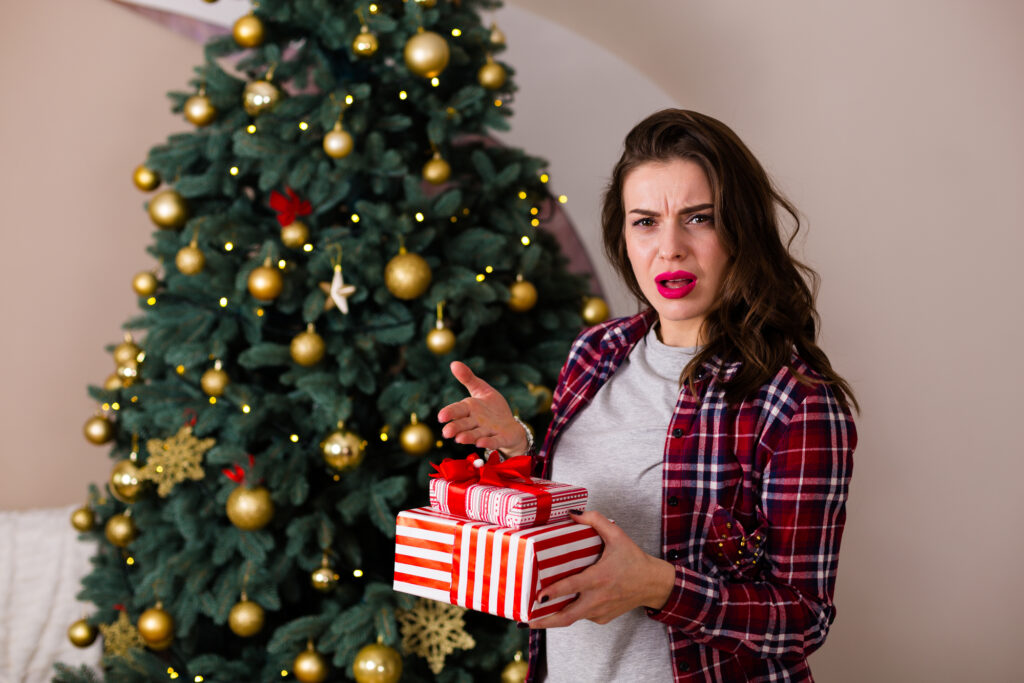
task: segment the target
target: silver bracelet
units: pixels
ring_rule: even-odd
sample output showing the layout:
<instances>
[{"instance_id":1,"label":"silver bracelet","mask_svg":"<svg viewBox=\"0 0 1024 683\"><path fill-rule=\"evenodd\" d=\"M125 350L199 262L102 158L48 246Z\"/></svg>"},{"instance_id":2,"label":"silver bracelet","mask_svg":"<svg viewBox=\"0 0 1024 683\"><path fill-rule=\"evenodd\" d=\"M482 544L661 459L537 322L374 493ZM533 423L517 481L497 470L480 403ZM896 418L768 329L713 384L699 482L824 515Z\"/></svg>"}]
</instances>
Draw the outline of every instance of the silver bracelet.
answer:
<instances>
[{"instance_id":1,"label":"silver bracelet","mask_svg":"<svg viewBox=\"0 0 1024 683\"><path fill-rule=\"evenodd\" d=\"M533 449L534 443L534 434L532 428L518 417L514 415L514 420L523 428L527 438L527 448L524 454L528 454ZM485 457L490 458L491 454L496 453L502 458L506 457L497 449L487 449L485 452Z\"/></svg>"}]
</instances>

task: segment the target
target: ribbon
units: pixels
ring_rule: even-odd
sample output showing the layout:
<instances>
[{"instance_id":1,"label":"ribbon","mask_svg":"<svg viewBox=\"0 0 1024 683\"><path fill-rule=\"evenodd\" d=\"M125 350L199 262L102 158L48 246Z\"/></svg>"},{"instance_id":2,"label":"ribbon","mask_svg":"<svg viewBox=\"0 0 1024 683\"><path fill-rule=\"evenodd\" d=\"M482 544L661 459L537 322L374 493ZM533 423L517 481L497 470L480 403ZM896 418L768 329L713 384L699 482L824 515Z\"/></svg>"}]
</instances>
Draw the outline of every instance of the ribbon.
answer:
<instances>
[{"instance_id":1,"label":"ribbon","mask_svg":"<svg viewBox=\"0 0 1024 683\"><path fill-rule=\"evenodd\" d=\"M275 210L278 214L277 218L279 223L282 227L286 227L294 222L298 216L304 216L312 213L312 206L310 202L299 198L295 191L290 188L286 187L285 190L287 197L276 191L272 191L269 202L271 208Z\"/></svg>"},{"instance_id":2,"label":"ribbon","mask_svg":"<svg viewBox=\"0 0 1024 683\"><path fill-rule=\"evenodd\" d=\"M537 500L536 526L546 523L550 516L552 504L552 496L543 484L536 483L529 475L532 465L532 458L526 455L516 456L503 461L497 453L492 453L486 462L474 454L462 459L447 458L439 464L431 463L436 472L431 477L445 480L449 482L447 493L448 504L451 514L466 517L468 489L470 485L479 484L512 489L535 495Z\"/></svg>"},{"instance_id":3,"label":"ribbon","mask_svg":"<svg viewBox=\"0 0 1024 683\"><path fill-rule=\"evenodd\" d=\"M245 471L241 466L236 463L231 468L223 468L222 473L237 484L243 484L245 476ZM254 466L254 456L249 453L249 466L250 468Z\"/></svg>"}]
</instances>

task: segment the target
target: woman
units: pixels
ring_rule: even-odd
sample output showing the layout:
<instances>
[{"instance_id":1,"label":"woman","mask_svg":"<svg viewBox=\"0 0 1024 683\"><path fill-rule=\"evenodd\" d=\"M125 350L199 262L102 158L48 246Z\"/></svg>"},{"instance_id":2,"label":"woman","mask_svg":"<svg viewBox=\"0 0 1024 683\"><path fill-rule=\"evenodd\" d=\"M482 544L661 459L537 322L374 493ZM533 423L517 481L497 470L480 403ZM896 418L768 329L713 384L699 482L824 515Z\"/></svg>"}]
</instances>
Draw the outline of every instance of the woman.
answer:
<instances>
[{"instance_id":1,"label":"woman","mask_svg":"<svg viewBox=\"0 0 1024 683\"><path fill-rule=\"evenodd\" d=\"M575 340L554 392L553 420L535 459L535 475L588 486L591 510L573 518L596 529L606 543L601 559L590 568L543 589L540 600L578 593L579 597L556 614L531 622L530 681L811 681L806 657L822 644L836 613L832 600L856 435L851 415L852 392L816 344L815 273L793 258L781 236L778 208L799 224L794 208L776 191L759 163L728 126L690 110L665 110L648 117L629 133L605 195L602 218L606 254L644 309L639 315L605 322L584 332ZM532 451L530 439L501 396L459 362L451 370L471 396L438 412L445 437L511 455Z\"/></svg>"}]
</instances>

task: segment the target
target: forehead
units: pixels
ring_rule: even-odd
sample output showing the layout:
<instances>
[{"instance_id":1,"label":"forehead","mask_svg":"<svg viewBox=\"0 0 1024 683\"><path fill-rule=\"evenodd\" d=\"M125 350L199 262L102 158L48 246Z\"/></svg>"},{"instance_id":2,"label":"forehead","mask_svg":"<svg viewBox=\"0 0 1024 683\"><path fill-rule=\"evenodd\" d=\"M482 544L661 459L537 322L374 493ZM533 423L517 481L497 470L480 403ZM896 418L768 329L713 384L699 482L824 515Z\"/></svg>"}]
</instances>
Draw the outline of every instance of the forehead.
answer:
<instances>
[{"instance_id":1,"label":"forehead","mask_svg":"<svg viewBox=\"0 0 1024 683\"><path fill-rule=\"evenodd\" d=\"M634 205L638 205L646 201L660 201L681 202L688 206L713 202L712 191L706 174L698 163L685 159L673 159L664 161L651 161L642 163L631 170L624 178L622 192L627 211Z\"/></svg>"}]
</instances>

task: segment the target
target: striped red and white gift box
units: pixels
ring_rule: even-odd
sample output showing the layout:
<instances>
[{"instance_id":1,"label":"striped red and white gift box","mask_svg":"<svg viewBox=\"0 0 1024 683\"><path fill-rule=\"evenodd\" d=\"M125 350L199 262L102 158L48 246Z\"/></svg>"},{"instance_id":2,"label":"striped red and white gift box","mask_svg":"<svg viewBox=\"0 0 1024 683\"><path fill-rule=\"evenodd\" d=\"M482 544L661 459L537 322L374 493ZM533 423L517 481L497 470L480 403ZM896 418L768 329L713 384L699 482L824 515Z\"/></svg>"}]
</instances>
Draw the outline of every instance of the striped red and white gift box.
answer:
<instances>
[{"instance_id":1,"label":"striped red and white gift box","mask_svg":"<svg viewBox=\"0 0 1024 683\"><path fill-rule=\"evenodd\" d=\"M436 478L430 480L430 507L437 511L515 529L526 528L537 524L538 499L536 494L487 484L471 484L465 487L465 510L452 508L449 493L452 483L444 479ZM569 510L586 508L588 493L585 487L534 478L531 484L542 487L551 497L550 513L547 519L539 523L546 524L569 519Z\"/></svg>"},{"instance_id":2,"label":"striped red and white gift box","mask_svg":"<svg viewBox=\"0 0 1024 683\"><path fill-rule=\"evenodd\" d=\"M445 602L519 621L526 621L557 612L576 596L566 596L540 604L536 599L537 594L548 585L580 571L598 560L603 546L600 536L589 526L566 521L520 530L459 518L424 507L400 512L397 518L394 590Z\"/></svg>"}]
</instances>

